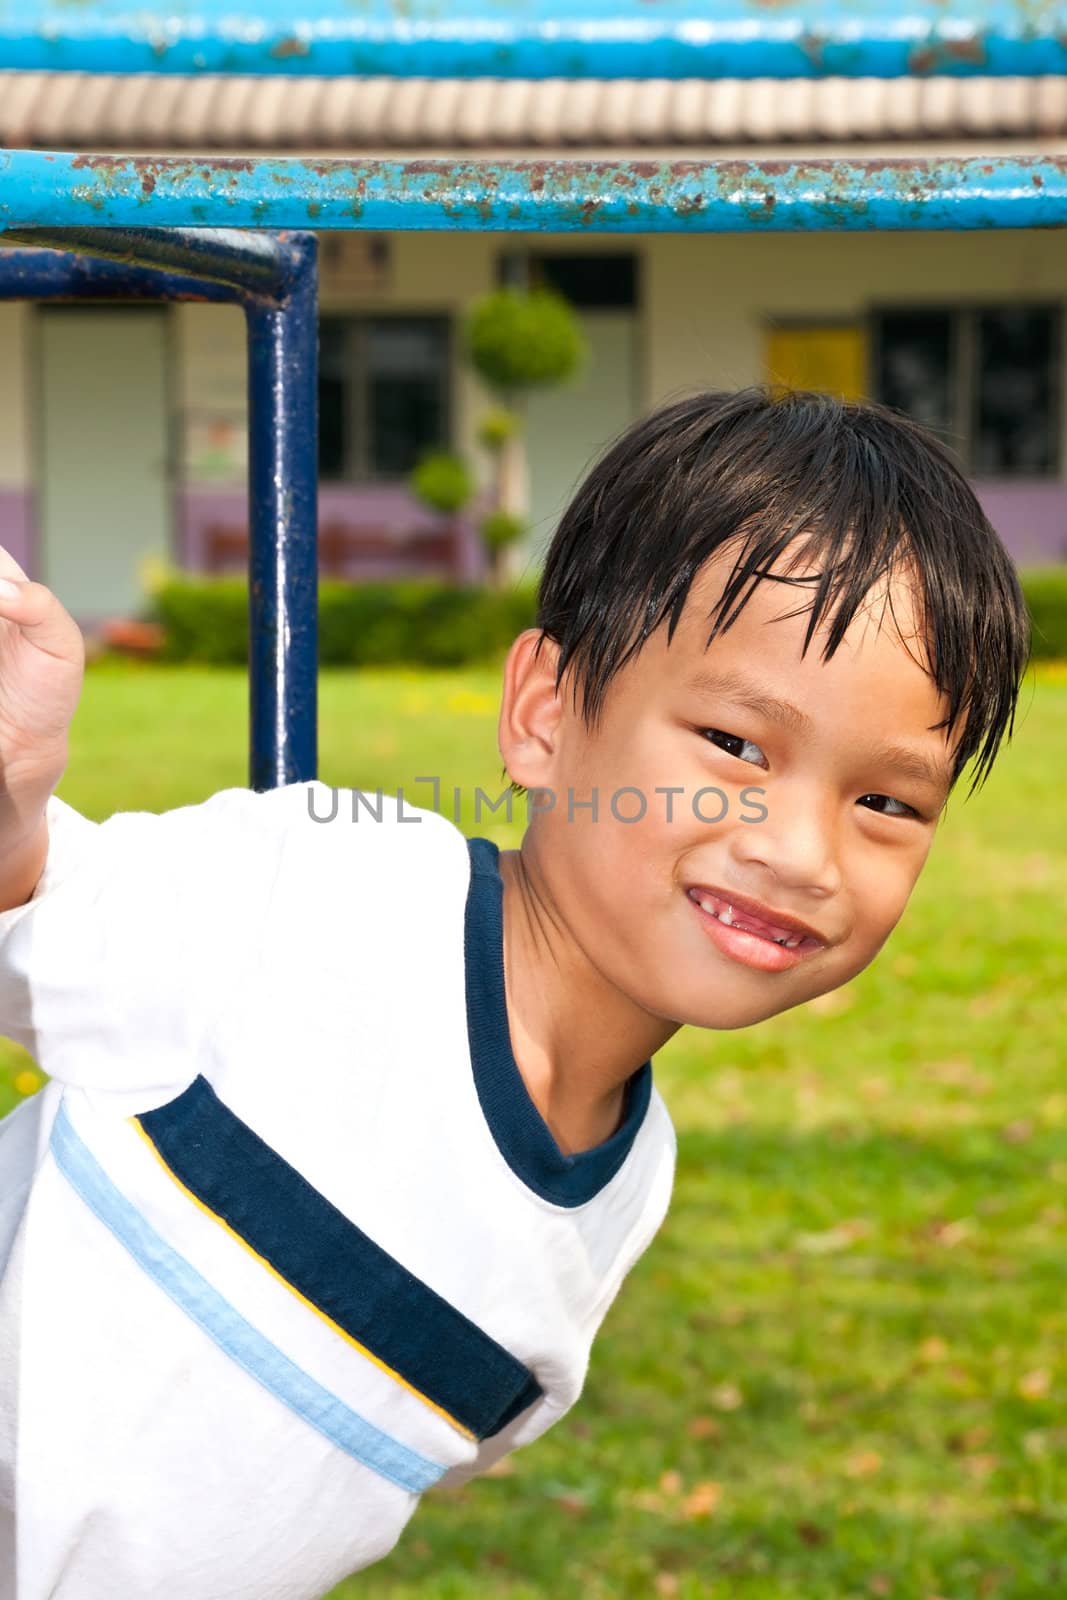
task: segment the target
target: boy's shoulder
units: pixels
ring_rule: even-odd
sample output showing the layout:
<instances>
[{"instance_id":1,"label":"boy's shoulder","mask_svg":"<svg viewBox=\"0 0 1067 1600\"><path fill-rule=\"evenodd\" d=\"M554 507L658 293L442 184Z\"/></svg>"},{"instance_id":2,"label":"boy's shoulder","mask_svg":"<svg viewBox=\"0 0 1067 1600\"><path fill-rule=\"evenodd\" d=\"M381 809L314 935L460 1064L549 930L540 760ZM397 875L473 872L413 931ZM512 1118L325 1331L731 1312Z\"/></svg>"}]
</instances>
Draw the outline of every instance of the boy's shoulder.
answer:
<instances>
[{"instance_id":1,"label":"boy's shoulder","mask_svg":"<svg viewBox=\"0 0 1067 1600\"><path fill-rule=\"evenodd\" d=\"M443 813L412 802L402 790L364 789L335 786L316 779L300 782L269 791L243 803L250 817L261 816L264 831L278 831L297 860L308 865L319 862L326 871L353 868L372 881L377 874L389 879L419 873L445 874L460 886L470 879L469 843L459 828Z\"/></svg>"},{"instance_id":2,"label":"boy's shoulder","mask_svg":"<svg viewBox=\"0 0 1067 1600\"><path fill-rule=\"evenodd\" d=\"M141 851L172 861L211 858L223 865L289 853L302 862L358 862L364 870L387 864L392 871L407 859L425 867L435 860L460 864L469 872L467 841L447 815L411 801L402 790L345 788L312 778L262 791L236 786L220 790L206 799L161 812L120 812L95 827L57 797L50 802L49 821L58 844L86 829L96 832L105 855L136 857Z\"/></svg>"}]
</instances>

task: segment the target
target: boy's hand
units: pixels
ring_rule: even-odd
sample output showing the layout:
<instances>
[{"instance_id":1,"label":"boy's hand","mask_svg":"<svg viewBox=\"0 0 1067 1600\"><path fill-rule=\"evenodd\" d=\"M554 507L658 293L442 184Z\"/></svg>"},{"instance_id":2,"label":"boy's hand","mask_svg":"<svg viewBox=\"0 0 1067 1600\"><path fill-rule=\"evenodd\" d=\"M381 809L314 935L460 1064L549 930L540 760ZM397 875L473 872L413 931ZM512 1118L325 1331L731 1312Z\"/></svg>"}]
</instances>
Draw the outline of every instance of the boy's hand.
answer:
<instances>
[{"instance_id":1,"label":"boy's hand","mask_svg":"<svg viewBox=\"0 0 1067 1600\"><path fill-rule=\"evenodd\" d=\"M48 852L47 803L66 766L68 729L78 702L84 667L84 643L79 627L49 589L29 580L9 553L0 548L0 912L23 904L30 898L43 870Z\"/></svg>"},{"instance_id":2,"label":"boy's hand","mask_svg":"<svg viewBox=\"0 0 1067 1600\"><path fill-rule=\"evenodd\" d=\"M68 729L79 699L84 667L84 642L77 624L47 587L29 580L12 556L0 547L0 831L8 820L4 815L16 797L43 795L42 805L58 781L66 763Z\"/></svg>"}]
</instances>

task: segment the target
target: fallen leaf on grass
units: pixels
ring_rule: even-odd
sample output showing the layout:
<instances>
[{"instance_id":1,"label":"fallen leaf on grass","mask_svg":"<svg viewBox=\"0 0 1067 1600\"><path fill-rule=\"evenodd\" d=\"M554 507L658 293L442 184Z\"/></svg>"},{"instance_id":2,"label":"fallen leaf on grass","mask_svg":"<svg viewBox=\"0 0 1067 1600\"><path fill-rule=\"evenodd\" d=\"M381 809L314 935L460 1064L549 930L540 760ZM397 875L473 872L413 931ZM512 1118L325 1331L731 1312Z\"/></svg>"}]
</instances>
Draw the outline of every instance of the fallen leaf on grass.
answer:
<instances>
[{"instance_id":1,"label":"fallen leaf on grass","mask_svg":"<svg viewBox=\"0 0 1067 1600\"><path fill-rule=\"evenodd\" d=\"M991 1428L984 1424L978 1424L962 1432L949 1435L946 1440L946 1447L954 1453L959 1454L980 1450L982 1446L988 1442L992 1434Z\"/></svg>"},{"instance_id":2,"label":"fallen leaf on grass","mask_svg":"<svg viewBox=\"0 0 1067 1600\"><path fill-rule=\"evenodd\" d=\"M691 1419L687 1425L686 1430L690 1437L698 1440L715 1439L722 1436L722 1425L714 1418L707 1416L698 1416Z\"/></svg>"},{"instance_id":3,"label":"fallen leaf on grass","mask_svg":"<svg viewBox=\"0 0 1067 1600\"><path fill-rule=\"evenodd\" d=\"M1051 1385L1051 1375L1047 1370L1039 1369L1026 1374L1018 1382L1018 1392L1024 1398L1030 1400L1044 1399L1049 1393Z\"/></svg>"},{"instance_id":4,"label":"fallen leaf on grass","mask_svg":"<svg viewBox=\"0 0 1067 1600\"><path fill-rule=\"evenodd\" d=\"M711 1516L719 1505L722 1494L722 1485L716 1482L708 1481L696 1485L684 1499L682 1509L685 1516L691 1519Z\"/></svg>"},{"instance_id":5,"label":"fallen leaf on grass","mask_svg":"<svg viewBox=\"0 0 1067 1600\"><path fill-rule=\"evenodd\" d=\"M953 1248L964 1241L974 1233L974 1227L970 1219L962 1218L954 1221L936 1220L930 1223L927 1234L932 1241L945 1248Z\"/></svg>"},{"instance_id":6,"label":"fallen leaf on grass","mask_svg":"<svg viewBox=\"0 0 1067 1600\"><path fill-rule=\"evenodd\" d=\"M809 1010L818 1015L831 1015L840 1014L850 1009L853 1004L853 996L844 989L837 989L813 998L806 1003Z\"/></svg>"},{"instance_id":7,"label":"fallen leaf on grass","mask_svg":"<svg viewBox=\"0 0 1067 1600\"><path fill-rule=\"evenodd\" d=\"M968 1058L952 1058L931 1063L923 1069L923 1076L943 1085L959 1087L978 1093L986 1093L991 1086L991 1080L977 1071L972 1060Z\"/></svg>"},{"instance_id":8,"label":"fallen leaf on grass","mask_svg":"<svg viewBox=\"0 0 1067 1600\"><path fill-rule=\"evenodd\" d=\"M744 1398L740 1389L735 1383L725 1382L715 1387L710 1393L709 1398L710 1402L717 1410L730 1412L741 1408L744 1403Z\"/></svg>"},{"instance_id":9,"label":"fallen leaf on grass","mask_svg":"<svg viewBox=\"0 0 1067 1600\"><path fill-rule=\"evenodd\" d=\"M802 1522L797 1525L797 1534L805 1545L812 1548L819 1547L827 1542L828 1536L824 1529L816 1524L809 1522Z\"/></svg>"},{"instance_id":10,"label":"fallen leaf on grass","mask_svg":"<svg viewBox=\"0 0 1067 1600\"><path fill-rule=\"evenodd\" d=\"M794 1241L795 1248L807 1254L829 1254L848 1248L856 1242L869 1236L873 1230L870 1222L865 1218L847 1219L823 1232L798 1234Z\"/></svg>"},{"instance_id":11,"label":"fallen leaf on grass","mask_svg":"<svg viewBox=\"0 0 1067 1600\"><path fill-rule=\"evenodd\" d=\"M550 1483L545 1486L545 1494L564 1511L573 1516L584 1515L588 1510L593 1497L595 1487L584 1489L580 1487L557 1483Z\"/></svg>"},{"instance_id":12,"label":"fallen leaf on grass","mask_svg":"<svg viewBox=\"0 0 1067 1600\"><path fill-rule=\"evenodd\" d=\"M890 1091L890 1086L885 1078L876 1077L863 1080L860 1086L861 1092L866 1099L877 1100L885 1098Z\"/></svg>"},{"instance_id":13,"label":"fallen leaf on grass","mask_svg":"<svg viewBox=\"0 0 1067 1600\"><path fill-rule=\"evenodd\" d=\"M875 1450L865 1450L854 1453L847 1461L845 1469L848 1476L855 1478L864 1478L874 1476L881 1470L883 1463L882 1456Z\"/></svg>"}]
</instances>

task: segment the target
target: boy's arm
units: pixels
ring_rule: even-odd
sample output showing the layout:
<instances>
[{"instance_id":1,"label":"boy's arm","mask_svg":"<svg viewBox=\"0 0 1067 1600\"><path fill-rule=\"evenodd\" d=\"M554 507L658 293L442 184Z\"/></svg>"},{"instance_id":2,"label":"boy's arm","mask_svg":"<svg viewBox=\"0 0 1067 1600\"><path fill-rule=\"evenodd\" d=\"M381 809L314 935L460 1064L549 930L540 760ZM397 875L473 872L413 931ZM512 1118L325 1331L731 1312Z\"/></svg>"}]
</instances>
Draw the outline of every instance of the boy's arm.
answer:
<instances>
[{"instance_id":1,"label":"boy's arm","mask_svg":"<svg viewBox=\"0 0 1067 1600\"><path fill-rule=\"evenodd\" d=\"M88 821L53 795L68 760L68 731L81 691L85 650L78 626L49 588L29 581L11 557L0 548L0 1032L22 1044L48 1073L87 1087L119 1087L136 1071L141 1080L170 1079L184 1069L176 1058L196 1014L196 995L181 993L189 978L191 939L177 945L171 928L177 900L196 893L199 830L147 815L120 815L101 825Z\"/></svg>"},{"instance_id":2,"label":"boy's arm","mask_svg":"<svg viewBox=\"0 0 1067 1600\"><path fill-rule=\"evenodd\" d=\"M48 829L43 805L40 805L35 821L30 822L28 832L24 833L17 828L0 828L0 836L8 841L0 861L0 913L25 904L31 897L41 878L48 855Z\"/></svg>"}]
</instances>

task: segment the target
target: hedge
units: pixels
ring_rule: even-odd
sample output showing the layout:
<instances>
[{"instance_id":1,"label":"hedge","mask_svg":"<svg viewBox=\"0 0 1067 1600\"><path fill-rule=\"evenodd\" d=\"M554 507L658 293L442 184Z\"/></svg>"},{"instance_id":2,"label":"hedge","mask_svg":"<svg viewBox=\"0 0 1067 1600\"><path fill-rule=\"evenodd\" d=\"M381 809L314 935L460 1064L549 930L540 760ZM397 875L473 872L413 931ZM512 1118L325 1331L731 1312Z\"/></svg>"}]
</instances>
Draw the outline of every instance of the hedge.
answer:
<instances>
[{"instance_id":1,"label":"hedge","mask_svg":"<svg viewBox=\"0 0 1067 1600\"><path fill-rule=\"evenodd\" d=\"M517 634L533 624L536 613L536 586L529 584L502 591L452 585L438 580L350 583L322 580L319 591L319 661L322 666L360 666L410 663L445 667L487 659L505 652ZM248 653L247 585L243 579L175 577L160 585L153 598L153 614L166 630L160 658L219 664L245 664Z\"/></svg>"},{"instance_id":2,"label":"hedge","mask_svg":"<svg viewBox=\"0 0 1067 1600\"><path fill-rule=\"evenodd\" d=\"M500 592L484 588L452 585L436 580L352 583L328 579L320 584L319 660L322 665L354 666L410 663L431 666L456 666L503 654L518 632L533 625L536 613L536 584L528 583ZM154 594L154 617L165 626L162 659L241 664L247 662L247 590L243 578L200 578L182 576L169 578ZM1067 658L1067 567L1027 570L1021 576L1034 624L1034 658Z\"/></svg>"},{"instance_id":3,"label":"hedge","mask_svg":"<svg viewBox=\"0 0 1067 1600\"><path fill-rule=\"evenodd\" d=\"M1032 654L1034 658L1067 658L1067 563L1063 566L1028 570L1021 574L1024 589L1033 624L1033 641Z\"/></svg>"}]
</instances>

